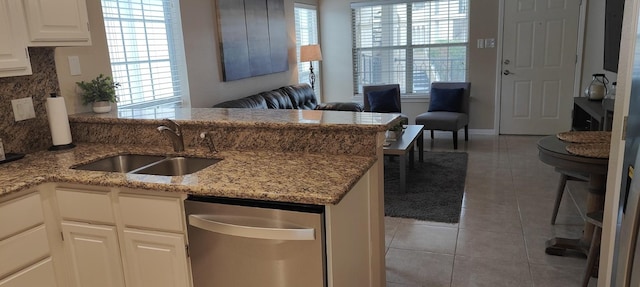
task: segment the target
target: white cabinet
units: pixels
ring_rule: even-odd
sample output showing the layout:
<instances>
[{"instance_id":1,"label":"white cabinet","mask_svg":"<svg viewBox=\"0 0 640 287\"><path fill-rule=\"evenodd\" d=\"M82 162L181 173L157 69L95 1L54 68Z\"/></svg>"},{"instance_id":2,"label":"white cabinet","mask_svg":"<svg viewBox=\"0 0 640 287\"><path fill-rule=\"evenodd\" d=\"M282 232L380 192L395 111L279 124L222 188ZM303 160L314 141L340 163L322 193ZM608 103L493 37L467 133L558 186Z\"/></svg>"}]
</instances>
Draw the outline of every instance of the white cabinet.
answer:
<instances>
[{"instance_id":1,"label":"white cabinet","mask_svg":"<svg viewBox=\"0 0 640 287\"><path fill-rule=\"evenodd\" d=\"M29 46L81 46L90 45L91 41L86 3L85 0L22 0L24 7L28 31L29 42Z\"/></svg>"},{"instance_id":2,"label":"white cabinet","mask_svg":"<svg viewBox=\"0 0 640 287\"><path fill-rule=\"evenodd\" d=\"M183 234L178 234L154 231L146 231L131 229L124 229L124 243L125 247L126 261L129 265L127 272L129 273L128 287L144 287L148 286L161 287L190 286L190 275L187 262L186 245Z\"/></svg>"},{"instance_id":3,"label":"white cabinet","mask_svg":"<svg viewBox=\"0 0 640 287\"><path fill-rule=\"evenodd\" d=\"M22 287L27 286L50 287L56 287L55 273L51 257L48 257L43 260L16 273L0 281L0 287Z\"/></svg>"},{"instance_id":4,"label":"white cabinet","mask_svg":"<svg viewBox=\"0 0 640 287\"><path fill-rule=\"evenodd\" d=\"M25 75L31 75L32 73L27 47L27 38L26 25L24 20L22 7L19 0L9 0L7 1L0 1L0 77L18 76Z\"/></svg>"},{"instance_id":5,"label":"white cabinet","mask_svg":"<svg viewBox=\"0 0 640 287\"><path fill-rule=\"evenodd\" d=\"M85 223L62 222L62 228L64 239L64 244L68 254L70 261L69 267L72 272L72 280L76 286L115 287L124 286L124 278L117 233L115 226L92 225Z\"/></svg>"},{"instance_id":6,"label":"white cabinet","mask_svg":"<svg viewBox=\"0 0 640 287\"><path fill-rule=\"evenodd\" d=\"M53 267L49 242L45 225L41 196L37 193L33 193L0 204L0 279L0 286L5 287L12 286L57 286L57 279Z\"/></svg>"},{"instance_id":7,"label":"white cabinet","mask_svg":"<svg viewBox=\"0 0 640 287\"><path fill-rule=\"evenodd\" d=\"M73 286L138 286L171 287L175 286L186 287L191 286L191 279L186 247L186 241L184 223L184 215L181 198L149 195L142 195L127 193L121 195L119 191L96 191L73 188L63 188L57 187L56 192L57 203L62 224L65 252L68 259L68 267Z\"/></svg>"}]
</instances>

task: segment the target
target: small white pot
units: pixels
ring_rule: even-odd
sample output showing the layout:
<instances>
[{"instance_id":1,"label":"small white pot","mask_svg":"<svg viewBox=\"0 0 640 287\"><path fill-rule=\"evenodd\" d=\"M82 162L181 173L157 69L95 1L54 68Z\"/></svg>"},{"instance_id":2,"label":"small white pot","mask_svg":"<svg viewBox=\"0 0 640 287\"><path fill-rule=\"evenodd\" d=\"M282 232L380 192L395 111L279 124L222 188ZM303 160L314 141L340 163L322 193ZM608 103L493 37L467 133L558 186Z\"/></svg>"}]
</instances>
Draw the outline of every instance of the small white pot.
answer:
<instances>
[{"instance_id":1,"label":"small white pot","mask_svg":"<svg viewBox=\"0 0 640 287\"><path fill-rule=\"evenodd\" d=\"M106 113L111 111L111 103L107 101L100 101L98 102L93 102L92 105L93 112L98 113Z\"/></svg>"}]
</instances>

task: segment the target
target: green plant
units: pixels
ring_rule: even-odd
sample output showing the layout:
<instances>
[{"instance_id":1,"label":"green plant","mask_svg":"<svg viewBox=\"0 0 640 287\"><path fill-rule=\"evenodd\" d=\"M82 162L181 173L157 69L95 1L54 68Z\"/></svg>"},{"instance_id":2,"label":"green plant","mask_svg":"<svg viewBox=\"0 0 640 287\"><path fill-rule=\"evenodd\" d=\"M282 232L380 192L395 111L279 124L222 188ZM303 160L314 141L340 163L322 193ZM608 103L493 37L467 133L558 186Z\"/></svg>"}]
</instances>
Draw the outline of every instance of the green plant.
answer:
<instances>
[{"instance_id":1,"label":"green plant","mask_svg":"<svg viewBox=\"0 0 640 287\"><path fill-rule=\"evenodd\" d=\"M116 89L121 85L117 82L114 82L110 76L105 76L101 73L99 76L89 82L82 81L80 82L76 82L77 86L81 89L81 95L84 106L93 102L106 101L114 103L117 102Z\"/></svg>"}]
</instances>

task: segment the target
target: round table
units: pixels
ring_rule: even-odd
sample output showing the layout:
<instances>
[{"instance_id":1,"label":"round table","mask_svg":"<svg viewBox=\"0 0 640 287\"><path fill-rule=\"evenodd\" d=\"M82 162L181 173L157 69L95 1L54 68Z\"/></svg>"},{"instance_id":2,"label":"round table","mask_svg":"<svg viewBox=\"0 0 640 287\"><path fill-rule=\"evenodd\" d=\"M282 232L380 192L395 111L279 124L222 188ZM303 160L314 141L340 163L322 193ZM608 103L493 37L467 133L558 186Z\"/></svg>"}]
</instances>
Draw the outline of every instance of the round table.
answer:
<instances>
[{"instance_id":1,"label":"round table","mask_svg":"<svg viewBox=\"0 0 640 287\"><path fill-rule=\"evenodd\" d=\"M560 140L554 135L545 137L538 141L539 159L546 164L554 167L558 170L564 170L589 175L589 185L587 199L586 214L604 209L604 198L606 187L606 178L608 166L608 159L604 158L593 158L575 155L569 153L565 150L567 143ZM594 229L594 226L585 221L582 237L576 239L560 238L558 237L550 239L546 242L546 246L545 253L553 255L565 255L567 251L574 251L586 255L588 254L589 247Z\"/></svg>"}]
</instances>

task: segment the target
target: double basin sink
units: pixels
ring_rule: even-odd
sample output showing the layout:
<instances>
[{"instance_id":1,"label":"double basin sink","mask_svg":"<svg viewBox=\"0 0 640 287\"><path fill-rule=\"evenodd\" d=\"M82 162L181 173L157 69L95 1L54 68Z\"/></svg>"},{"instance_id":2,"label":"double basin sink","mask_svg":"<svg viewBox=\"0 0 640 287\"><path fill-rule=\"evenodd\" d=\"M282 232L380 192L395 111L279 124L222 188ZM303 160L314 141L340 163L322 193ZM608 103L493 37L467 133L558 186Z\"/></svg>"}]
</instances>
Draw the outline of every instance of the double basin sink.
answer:
<instances>
[{"instance_id":1,"label":"double basin sink","mask_svg":"<svg viewBox=\"0 0 640 287\"><path fill-rule=\"evenodd\" d=\"M196 172L221 161L221 159L192 157L176 156L143 155L139 154L122 154L101 159L85 164L72 167L73 169L84 170L97 171L142 174L170 176L178 176L190 174Z\"/></svg>"}]
</instances>

